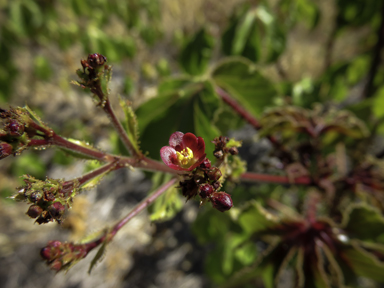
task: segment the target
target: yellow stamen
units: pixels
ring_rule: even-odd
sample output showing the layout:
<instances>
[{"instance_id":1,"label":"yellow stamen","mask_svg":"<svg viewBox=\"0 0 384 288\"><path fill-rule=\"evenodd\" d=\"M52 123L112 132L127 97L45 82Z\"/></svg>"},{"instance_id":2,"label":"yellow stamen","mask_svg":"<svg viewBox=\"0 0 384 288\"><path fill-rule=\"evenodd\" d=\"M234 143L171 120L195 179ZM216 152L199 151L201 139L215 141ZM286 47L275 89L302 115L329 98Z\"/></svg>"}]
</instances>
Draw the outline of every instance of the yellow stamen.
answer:
<instances>
[{"instance_id":1,"label":"yellow stamen","mask_svg":"<svg viewBox=\"0 0 384 288\"><path fill-rule=\"evenodd\" d=\"M190 165L191 160L193 160L193 154L192 150L188 147L185 149L184 149L180 152L176 152L177 159L181 165L182 166L187 167L191 166Z\"/></svg>"}]
</instances>

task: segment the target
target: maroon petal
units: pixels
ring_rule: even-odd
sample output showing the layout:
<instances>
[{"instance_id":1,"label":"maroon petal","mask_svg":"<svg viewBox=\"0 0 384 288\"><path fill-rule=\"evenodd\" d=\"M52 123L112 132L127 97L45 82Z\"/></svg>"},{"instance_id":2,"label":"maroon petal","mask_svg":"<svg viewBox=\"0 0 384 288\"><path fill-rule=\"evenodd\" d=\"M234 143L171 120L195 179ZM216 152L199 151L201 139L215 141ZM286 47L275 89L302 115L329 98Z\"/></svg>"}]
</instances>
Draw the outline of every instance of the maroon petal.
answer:
<instances>
[{"instance_id":1,"label":"maroon petal","mask_svg":"<svg viewBox=\"0 0 384 288\"><path fill-rule=\"evenodd\" d=\"M187 169L189 171L191 171L200 165L206 158L206 154L203 154L192 166Z\"/></svg>"},{"instance_id":2,"label":"maroon petal","mask_svg":"<svg viewBox=\"0 0 384 288\"><path fill-rule=\"evenodd\" d=\"M182 146L184 133L177 131L178 132L174 132L170 137L169 141L169 145L174 148L178 151L180 151L184 149L185 147L180 147L180 145ZM177 147L178 145L179 147Z\"/></svg>"},{"instance_id":3,"label":"maroon petal","mask_svg":"<svg viewBox=\"0 0 384 288\"><path fill-rule=\"evenodd\" d=\"M202 137L196 137L194 134L190 133L185 133L183 137L183 146L188 147L192 150L195 159L199 159L205 152L205 143Z\"/></svg>"},{"instance_id":4,"label":"maroon petal","mask_svg":"<svg viewBox=\"0 0 384 288\"><path fill-rule=\"evenodd\" d=\"M160 155L164 163L169 166L171 164L175 164L177 160L176 150L172 147L168 146L163 146L160 151Z\"/></svg>"}]
</instances>

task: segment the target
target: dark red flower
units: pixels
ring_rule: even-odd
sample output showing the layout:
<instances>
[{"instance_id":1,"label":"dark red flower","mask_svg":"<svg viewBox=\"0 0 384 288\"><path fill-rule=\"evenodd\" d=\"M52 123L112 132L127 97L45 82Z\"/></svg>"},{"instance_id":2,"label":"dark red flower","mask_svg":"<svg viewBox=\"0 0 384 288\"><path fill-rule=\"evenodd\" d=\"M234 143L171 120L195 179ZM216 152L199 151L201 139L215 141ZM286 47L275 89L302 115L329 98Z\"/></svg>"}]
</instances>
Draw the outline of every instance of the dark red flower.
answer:
<instances>
[{"instance_id":1,"label":"dark red flower","mask_svg":"<svg viewBox=\"0 0 384 288\"><path fill-rule=\"evenodd\" d=\"M191 171L203 162L206 157L205 150L205 144L204 140L200 137L196 137L194 134L190 133L183 134L182 132L175 132L170 136L169 143L170 146L165 146L161 148L160 153L162 159L165 164L171 168L176 170L185 171Z\"/></svg>"}]
</instances>

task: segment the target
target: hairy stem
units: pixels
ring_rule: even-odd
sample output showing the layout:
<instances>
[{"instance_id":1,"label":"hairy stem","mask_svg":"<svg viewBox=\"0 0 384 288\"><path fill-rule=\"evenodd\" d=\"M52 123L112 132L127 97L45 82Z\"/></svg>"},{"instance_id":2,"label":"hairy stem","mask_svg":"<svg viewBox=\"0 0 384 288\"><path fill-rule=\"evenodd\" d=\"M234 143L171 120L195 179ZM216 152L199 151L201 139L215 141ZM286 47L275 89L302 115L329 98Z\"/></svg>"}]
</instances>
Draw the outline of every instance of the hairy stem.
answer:
<instances>
[{"instance_id":1,"label":"hairy stem","mask_svg":"<svg viewBox=\"0 0 384 288\"><path fill-rule=\"evenodd\" d=\"M115 160L114 156L104 152L95 149L91 149L74 143L69 141L53 132L52 132L50 137L48 137L45 139L31 139L27 146L34 147L50 145L55 145L72 151L78 153L82 154L103 162L110 162Z\"/></svg>"},{"instance_id":2,"label":"hairy stem","mask_svg":"<svg viewBox=\"0 0 384 288\"><path fill-rule=\"evenodd\" d=\"M118 119L117 118L114 112L110 103L109 99L108 99L105 104L103 108L105 112L109 117L112 123L120 138L124 144L131 156L140 157L143 155L138 154L138 153L131 142L125 130Z\"/></svg>"},{"instance_id":3,"label":"hairy stem","mask_svg":"<svg viewBox=\"0 0 384 288\"><path fill-rule=\"evenodd\" d=\"M120 221L113 227L111 232L109 234L110 240L113 238L118 231L134 217L147 207L153 203L156 199L164 193L171 187L175 184L176 180L175 178L174 178L170 180L170 181L163 185L150 195L148 196L139 203Z\"/></svg>"}]
</instances>

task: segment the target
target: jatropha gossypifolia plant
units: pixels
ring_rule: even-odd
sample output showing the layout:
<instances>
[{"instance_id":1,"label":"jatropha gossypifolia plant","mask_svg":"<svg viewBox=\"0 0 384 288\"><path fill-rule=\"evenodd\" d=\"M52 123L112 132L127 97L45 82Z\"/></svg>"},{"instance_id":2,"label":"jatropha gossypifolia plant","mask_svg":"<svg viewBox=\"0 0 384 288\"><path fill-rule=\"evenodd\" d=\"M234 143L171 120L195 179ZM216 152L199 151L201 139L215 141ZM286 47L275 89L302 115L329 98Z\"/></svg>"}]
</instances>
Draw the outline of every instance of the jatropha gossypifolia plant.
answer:
<instances>
[{"instance_id":1,"label":"jatropha gossypifolia plant","mask_svg":"<svg viewBox=\"0 0 384 288\"><path fill-rule=\"evenodd\" d=\"M266 109L260 119L255 118L252 107L245 105L235 83L223 81L234 71L267 85L261 76L252 72L251 65L244 60L223 62L210 72L211 81L178 79L171 85L159 88L159 95L134 111L130 103L120 99L120 105L127 117L123 123L119 120L111 106L108 84L111 78L111 69L105 56L91 53L87 59L81 61L82 68L76 71L79 79L75 84L91 92L99 107L109 118L130 156L112 154L98 149L84 142L62 137L46 124L28 107L0 109L0 117L4 124L0 134L0 158L21 154L25 149L56 146L72 156L100 161L104 165L75 179L37 179L30 175L23 175L25 185L18 188L13 200L28 202L29 206L26 214L40 224L56 221L62 223L76 196L113 171L124 168L139 169L170 174L172 178L158 187L121 220L85 241L78 243L51 241L41 250L41 256L54 271L67 270L96 248L100 249L91 264L92 268L116 234L132 218L176 186L185 200L198 199L201 205L208 204L194 224L200 243L216 242L216 246L207 260L214 281L226 287L242 287L262 275L267 287L275 287L286 270L293 271L295 276L291 279L297 287L338 287L359 285L358 275L384 282L384 237L383 197L384 183L383 162L365 149L371 139L366 125L350 112L318 104L309 109L286 105ZM258 131L258 138L265 137L270 144L272 161L264 164L263 174L245 170L245 164L238 155L241 142L221 135L218 127L208 127L205 114L218 117L209 107L214 107L219 111L225 103L233 115L243 119ZM163 162L150 158L141 148L149 138L145 130L139 143L139 122L158 122L156 118L148 120L149 107L159 106L160 101L168 101L175 116L182 105L188 103L201 114L194 115L195 131L172 131L161 139L169 138L168 143L161 143L157 151ZM256 197L248 183L246 187L241 182L268 182L268 192ZM182 88L182 92L170 90L169 86ZM212 135L212 130L218 134L209 139L204 135ZM274 93L270 88L266 93Z\"/></svg>"},{"instance_id":2,"label":"jatropha gossypifolia plant","mask_svg":"<svg viewBox=\"0 0 384 288\"><path fill-rule=\"evenodd\" d=\"M217 150L222 152L217 166L212 165L205 152L205 140L190 133L184 133L177 131L170 136L169 145L164 147L159 151L164 164L146 157L141 151L138 144L138 135L136 119L131 107L121 100L121 104L127 115L127 130L118 120L110 104L108 85L111 75L111 67L106 64L106 57L99 54L90 54L86 60L81 60L82 69L76 71L80 79L76 84L92 92L100 107L105 111L132 157L128 157L109 154L80 141L64 138L55 133L51 128L42 122L38 116L27 107L21 108L0 109L0 116L3 120L4 127L1 131L1 158L20 154L30 147L45 147L55 145L71 155L86 159L95 159L106 164L95 170L75 179L69 180L47 178L43 180L36 179L29 175L23 175L25 183L12 198L18 201L23 201L30 204L26 214L39 224L43 224L55 221L61 224L64 220L66 212L72 206L73 200L80 192L89 187L88 183L101 178L112 171L127 167L140 168L144 170L165 172L175 175L170 181L159 188L136 206L129 214L114 226L101 232L86 243L79 244L51 241L41 251L41 256L53 270L58 271L66 270L83 258L92 250L97 247L104 249L106 243L110 242L118 231L134 216L149 205L178 182L178 186L187 200L198 196L201 200L201 204L211 202L213 207L222 212L229 210L233 205L230 195L220 190L225 174L220 170L220 166L227 157L228 151L231 147L226 148L229 139L225 137L216 138L214 142ZM232 142L232 147L239 146L240 142ZM101 257L99 252L95 258ZM231 150L232 155L237 154ZM95 259L91 264L97 263Z\"/></svg>"}]
</instances>

